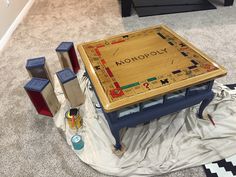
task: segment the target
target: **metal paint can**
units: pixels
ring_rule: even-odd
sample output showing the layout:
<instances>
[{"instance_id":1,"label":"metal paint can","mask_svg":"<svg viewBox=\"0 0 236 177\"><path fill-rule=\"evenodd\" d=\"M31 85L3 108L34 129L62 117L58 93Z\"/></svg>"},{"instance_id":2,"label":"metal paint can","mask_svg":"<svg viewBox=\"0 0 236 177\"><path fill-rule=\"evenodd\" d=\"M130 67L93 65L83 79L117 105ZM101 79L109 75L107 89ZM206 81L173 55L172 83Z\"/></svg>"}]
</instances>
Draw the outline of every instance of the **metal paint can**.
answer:
<instances>
[{"instance_id":1,"label":"metal paint can","mask_svg":"<svg viewBox=\"0 0 236 177\"><path fill-rule=\"evenodd\" d=\"M82 125L82 120L79 114L79 109L75 108L73 108L66 112L65 117L67 121L70 128L74 130L77 129L79 129Z\"/></svg>"},{"instance_id":2,"label":"metal paint can","mask_svg":"<svg viewBox=\"0 0 236 177\"><path fill-rule=\"evenodd\" d=\"M84 146L84 141L83 141L81 136L79 135L74 135L71 139L71 140L74 150L81 150Z\"/></svg>"}]
</instances>

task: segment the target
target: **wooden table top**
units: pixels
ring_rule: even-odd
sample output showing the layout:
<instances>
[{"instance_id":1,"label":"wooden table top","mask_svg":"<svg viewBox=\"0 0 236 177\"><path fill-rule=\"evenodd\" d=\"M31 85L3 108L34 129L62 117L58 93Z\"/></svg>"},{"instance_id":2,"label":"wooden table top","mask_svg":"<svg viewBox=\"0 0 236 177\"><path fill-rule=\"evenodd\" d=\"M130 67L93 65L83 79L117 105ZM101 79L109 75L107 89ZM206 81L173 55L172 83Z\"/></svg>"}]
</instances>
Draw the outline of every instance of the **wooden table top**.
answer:
<instances>
[{"instance_id":1,"label":"wooden table top","mask_svg":"<svg viewBox=\"0 0 236 177\"><path fill-rule=\"evenodd\" d=\"M174 32L165 26L162 25L137 31L110 37L100 40L85 43L78 45L78 49L87 71L103 107L106 112L114 111L127 106L132 105L178 90L205 82L226 75L226 70L217 64L212 60Z\"/></svg>"}]
</instances>

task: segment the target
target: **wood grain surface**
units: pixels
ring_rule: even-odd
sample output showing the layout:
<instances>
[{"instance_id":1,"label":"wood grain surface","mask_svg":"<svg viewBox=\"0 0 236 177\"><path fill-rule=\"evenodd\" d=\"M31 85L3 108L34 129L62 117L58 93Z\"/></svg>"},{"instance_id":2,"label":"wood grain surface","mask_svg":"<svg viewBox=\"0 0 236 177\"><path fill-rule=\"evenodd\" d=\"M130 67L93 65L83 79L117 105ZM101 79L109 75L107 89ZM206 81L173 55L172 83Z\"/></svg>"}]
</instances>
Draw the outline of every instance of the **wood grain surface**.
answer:
<instances>
[{"instance_id":1,"label":"wood grain surface","mask_svg":"<svg viewBox=\"0 0 236 177\"><path fill-rule=\"evenodd\" d=\"M96 41L85 43L78 45L78 49L87 71L105 111L110 112L121 108L139 103L178 90L205 82L226 75L226 70L175 33L166 26L161 25L137 31L110 37Z\"/></svg>"}]
</instances>

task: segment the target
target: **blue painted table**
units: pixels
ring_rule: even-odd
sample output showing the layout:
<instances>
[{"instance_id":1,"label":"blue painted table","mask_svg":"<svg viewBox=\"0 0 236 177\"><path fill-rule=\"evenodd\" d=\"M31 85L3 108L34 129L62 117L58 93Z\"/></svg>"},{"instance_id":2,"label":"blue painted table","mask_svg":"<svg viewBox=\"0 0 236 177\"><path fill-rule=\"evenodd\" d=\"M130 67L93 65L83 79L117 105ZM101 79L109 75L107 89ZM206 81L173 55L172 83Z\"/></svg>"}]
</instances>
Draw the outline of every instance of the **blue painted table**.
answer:
<instances>
[{"instance_id":1,"label":"blue painted table","mask_svg":"<svg viewBox=\"0 0 236 177\"><path fill-rule=\"evenodd\" d=\"M135 105L135 106L108 113L101 107L108 123L111 131L116 141L115 148L120 149L121 148L120 135L119 130L125 127L134 127L139 124L148 122L154 119L158 119L164 116L181 110L195 105L201 103L197 115L199 118L203 118L203 112L206 107L211 101L214 97L214 93L212 91L212 85L214 81L211 81L206 83L202 84L189 88L184 91L176 92L172 94L165 95L159 99L160 101L152 105L150 100L150 106L146 103L140 103ZM136 107L136 112L135 110Z\"/></svg>"},{"instance_id":2,"label":"blue painted table","mask_svg":"<svg viewBox=\"0 0 236 177\"><path fill-rule=\"evenodd\" d=\"M127 33L107 38L78 45L78 49L85 66L88 76L94 88L94 90L100 103L112 133L116 141L115 149L121 149L119 130L124 127L131 127L180 110L197 104L201 103L198 114L201 118L204 109L210 102L213 98L212 86L215 78L220 77L226 74L226 70L193 46L174 32L165 26L158 26Z\"/></svg>"}]
</instances>

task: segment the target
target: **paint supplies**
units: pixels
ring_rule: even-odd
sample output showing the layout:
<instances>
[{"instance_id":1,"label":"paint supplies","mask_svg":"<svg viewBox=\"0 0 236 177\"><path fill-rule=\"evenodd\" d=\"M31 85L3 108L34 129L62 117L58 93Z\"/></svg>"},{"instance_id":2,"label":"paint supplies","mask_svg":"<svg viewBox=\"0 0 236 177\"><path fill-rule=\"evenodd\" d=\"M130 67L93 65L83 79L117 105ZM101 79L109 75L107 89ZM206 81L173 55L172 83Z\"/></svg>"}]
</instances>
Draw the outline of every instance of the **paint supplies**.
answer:
<instances>
[{"instance_id":1,"label":"paint supplies","mask_svg":"<svg viewBox=\"0 0 236 177\"><path fill-rule=\"evenodd\" d=\"M75 108L74 108L70 109L70 110L66 112L65 117L70 128L71 129L75 130L79 129L82 125L82 120L79 113L79 109Z\"/></svg>"},{"instance_id":2,"label":"paint supplies","mask_svg":"<svg viewBox=\"0 0 236 177\"><path fill-rule=\"evenodd\" d=\"M84 141L83 141L81 136L79 135L74 135L71 139L71 140L74 150L81 150L84 146Z\"/></svg>"}]
</instances>

